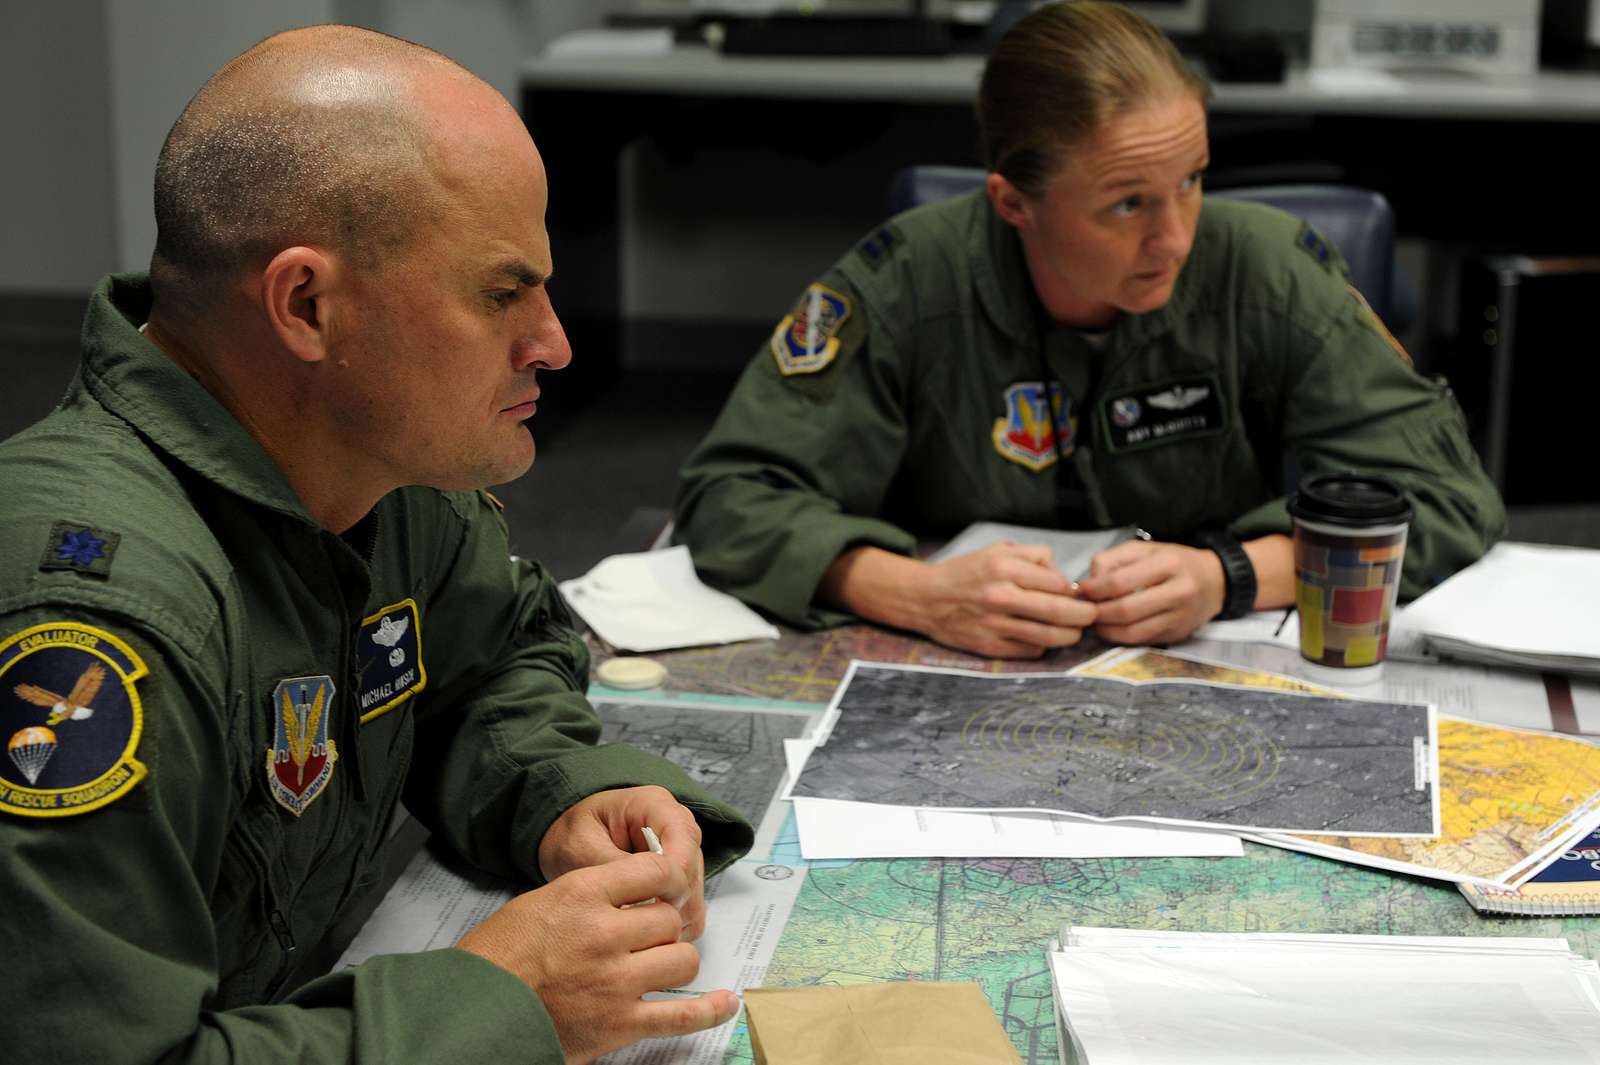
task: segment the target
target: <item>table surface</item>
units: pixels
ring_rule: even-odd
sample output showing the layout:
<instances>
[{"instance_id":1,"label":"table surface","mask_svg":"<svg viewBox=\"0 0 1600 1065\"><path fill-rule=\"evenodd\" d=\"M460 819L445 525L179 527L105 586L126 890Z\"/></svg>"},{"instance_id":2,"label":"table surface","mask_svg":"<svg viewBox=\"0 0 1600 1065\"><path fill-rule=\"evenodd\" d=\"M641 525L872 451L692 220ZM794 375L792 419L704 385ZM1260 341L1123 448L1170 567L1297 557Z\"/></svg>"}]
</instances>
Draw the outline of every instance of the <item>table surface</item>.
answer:
<instances>
[{"instance_id":1,"label":"table surface","mask_svg":"<svg viewBox=\"0 0 1600 1065\"><path fill-rule=\"evenodd\" d=\"M1600 957L1600 918L1491 919L1476 914L1452 885L1247 843L1244 859L910 859L813 862L808 875L763 981L767 987L898 979L971 979L979 982L1027 1065L1051 1065L1056 1061L1055 1030L1043 947L1063 922L1102 926L1226 932L1265 931L1423 935L1514 935L1566 937L1579 952ZM784 629L779 639L655 654L671 671L665 697L712 694L732 701L768 700L785 705L826 702L853 659L1009 673L1069 669L1108 648L1096 639L1031 662L984 659L941 647L918 637L862 624L811 633ZM1523 708L1514 723L1575 731L1577 722L1552 708ZM746 1031L740 1023L725 1060L740 1065L753 1060ZM799 862L791 823L769 856L772 861ZM591 637L596 665L611 653Z\"/></svg>"},{"instance_id":2,"label":"table surface","mask_svg":"<svg viewBox=\"0 0 1600 1065\"><path fill-rule=\"evenodd\" d=\"M1271 931L1328 933L1565 937L1581 954L1600 957L1600 918L1484 918L1471 909L1453 885L1247 843L1243 859L888 859L806 862L800 859L792 816L757 861L805 868L805 878L767 969L758 980L765 987L891 980L973 980L979 983L1026 1065L1054 1065L1058 1057L1046 945L1062 924L1217 932ZM1068 670L1108 648L1095 639L1030 662L985 659L941 647L917 636L857 624L808 634L785 629L778 640L657 653L671 672L666 690L642 693L591 692L653 704L616 737L664 751L694 769L725 762L748 777L756 733L768 748L788 725L764 724L802 708L819 716L853 659L1009 673ZM1577 718L1559 713L1553 697L1548 707L1521 707L1493 714L1511 724L1577 731ZM651 721L719 701L714 728L684 720L681 737L666 736ZM1209 658L1226 658L1229 645L1264 669L1288 649L1200 643L1189 648ZM754 1063L743 1019L736 1023L723 1060L731 1065ZM611 654L590 636L594 667Z\"/></svg>"},{"instance_id":3,"label":"table surface","mask_svg":"<svg viewBox=\"0 0 1600 1065\"><path fill-rule=\"evenodd\" d=\"M663 54L643 56L539 56L523 62L520 71L525 89L703 96L872 101L964 105L972 101L984 61L975 55L919 58L799 57L724 55L704 46L680 45ZM1600 121L1600 73L1547 69L1528 79L1492 80L1468 75L1448 76L1433 73L1317 72L1293 65L1282 83L1215 83L1211 111L1276 114L1331 114L1428 118L1572 121Z\"/></svg>"}]
</instances>

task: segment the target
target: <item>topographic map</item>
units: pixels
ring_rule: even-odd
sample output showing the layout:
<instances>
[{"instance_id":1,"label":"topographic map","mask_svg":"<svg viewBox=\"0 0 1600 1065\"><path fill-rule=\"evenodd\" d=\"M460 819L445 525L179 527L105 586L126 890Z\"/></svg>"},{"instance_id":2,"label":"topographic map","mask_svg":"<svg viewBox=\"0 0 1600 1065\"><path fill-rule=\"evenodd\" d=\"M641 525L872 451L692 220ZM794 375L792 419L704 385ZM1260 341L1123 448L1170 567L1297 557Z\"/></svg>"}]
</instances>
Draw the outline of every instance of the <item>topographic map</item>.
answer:
<instances>
[{"instance_id":1,"label":"topographic map","mask_svg":"<svg viewBox=\"0 0 1600 1065\"><path fill-rule=\"evenodd\" d=\"M1283 841L1287 846L1299 841L1350 861L1377 862L1423 875L1511 884L1537 872L1540 858L1561 851L1570 838L1582 834L1600 812L1600 748L1580 740L1444 717L1438 721L1441 824L1440 836L1429 839L1383 839L1309 835ZM1167 652L1143 650L1108 656L1080 668L1080 674L1140 681L1184 679L1312 691L1318 690L1293 678L1223 666Z\"/></svg>"},{"instance_id":2,"label":"topographic map","mask_svg":"<svg viewBox=\"0 0 1600 1065\"><path fill-rule=\"evenodd\" d=\"M814 711L780 708L752 700L743 705L685 700L618 699L596 695L592 700L602 723L604 741L625 743L673 761L691 777L744 814L751 824L766 829L757 845L765 845L782 821L782 810L775 816L768 816L785 771L783 740L802 737L819 715Z\"/></svg>"},{"instance_id":3,"label":"topographic map","mask_svg":"<svg viewBox=\"0 0 1600 1065\"><path fill-rule=\"evenodd\" d=\"M1453 887L1386 874L1287 851L1248 845L1243 859L882 860L812 864L764 979L764 986L844 984L878 980L977 980L1027 1065L1054 1065L1058 1059L1045 951L1062 924L1202 931L1279 931L1435 935L1566 936L1573 949L1592 957L1600 946L1600 919L1486 920L1477 916ZM735 1065L754 1061L742 1017L725 1060Z\"/></svg>"},{"instance_id":4,"label":"topographic map","mask_svg":"<svg viewBox=\"0 0 1600 1065\"><path fill-rule=\"evenodd\" d=\"M1231 687L1202 682L1133 683L1084 675L1002 676L857 663L839 694L833 730L811 754L792 794L898 805L990 809L1048 809L1100 818L1139 817L1267 831L1327 831L1432 835L1438 828L1429 767L1433 714L1429 706L1313 696L1280 689Z\"/></svg>"},{"instance_id":5,"label":"topographic map","mask_svg":"<svg viewBox=\"0 0 1600 1065\"><path fill-rule=\"evenodd\" d=\"M944 667L998 673L1063 672L1105 650L1107 645L1090 638L1078 647L1057 649L1039 660L988 659L945 648L920 638L858 623L808 634L782 627L780 639L654 653L650 656L668 667L667 691L827 704L852 660ZM593 668L614 654L591 634L589 640Z\"/></svg>"}]
</instances>

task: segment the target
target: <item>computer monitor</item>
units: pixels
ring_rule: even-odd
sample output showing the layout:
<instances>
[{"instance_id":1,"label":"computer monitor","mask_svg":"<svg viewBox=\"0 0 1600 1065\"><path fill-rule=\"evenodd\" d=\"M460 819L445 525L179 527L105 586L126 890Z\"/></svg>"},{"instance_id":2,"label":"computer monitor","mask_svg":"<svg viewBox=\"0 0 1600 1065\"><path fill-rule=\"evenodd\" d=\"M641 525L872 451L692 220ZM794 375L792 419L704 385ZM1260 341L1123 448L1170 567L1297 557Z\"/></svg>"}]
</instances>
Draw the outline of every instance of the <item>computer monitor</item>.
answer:
<instances>
[{"instance_id":1,"label":"computer monitor","mask_svg":"<svg viewBox=\"0 0 1600 1065\"><path fill-rule=\"evenodd\" d=\"M1205 31L1207 0L1123 0L1123 5L1147 18L1154 24L1170 35L1198 35Z\"/></svg>"}]
</instances>

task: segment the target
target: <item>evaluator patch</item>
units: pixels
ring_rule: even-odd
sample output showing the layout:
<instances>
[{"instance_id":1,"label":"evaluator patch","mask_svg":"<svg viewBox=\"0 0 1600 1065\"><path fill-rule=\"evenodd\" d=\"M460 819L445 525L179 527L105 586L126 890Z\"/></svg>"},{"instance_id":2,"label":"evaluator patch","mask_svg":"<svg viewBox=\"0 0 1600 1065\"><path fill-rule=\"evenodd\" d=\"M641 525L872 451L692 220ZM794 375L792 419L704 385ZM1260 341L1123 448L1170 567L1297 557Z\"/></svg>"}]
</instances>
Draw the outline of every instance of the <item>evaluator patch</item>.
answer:
<instances>
[{"instance_id":1,"label":"evaluator patch","mask_svg":"<svg viewBox=\"0 0 1600 1065\"><path fill-rule=\"evenodd\" d=\"M780 372L786 376L815 373L829 365L840 352L839 330L851 315L850 301L846 296L819 283L812 283L792 311L782 319L772 334L770 346Z\"/></svg>"},{"instance_id":2,"label":"evaluator patch","mask_svg":"<svg viewBox=\"0 0 1600 1065\"><path fill-rule=\"evenodd\" d=\"M6 743L5 757L0 760L0 811L31 817L63 817L98 809L126 795L148 771L135 757L143 726L143 709L135 682L149 670L127 643L101 628L76 623L60 622L36 626L11 635L0 642L0 735Z\"/></svg>"},{"instance_id":3,"label":"evaluator patch","mask_svg":"<svg viewBox=\"0 0 1600 1065\"><path fill-rule=\"evenodd\" d=\"M427 678L422 660L420 614L415 600L408 598L365 618L356 638L359 721L364 724L407 700L425 687Z\"/></svg>"}]
</instances>

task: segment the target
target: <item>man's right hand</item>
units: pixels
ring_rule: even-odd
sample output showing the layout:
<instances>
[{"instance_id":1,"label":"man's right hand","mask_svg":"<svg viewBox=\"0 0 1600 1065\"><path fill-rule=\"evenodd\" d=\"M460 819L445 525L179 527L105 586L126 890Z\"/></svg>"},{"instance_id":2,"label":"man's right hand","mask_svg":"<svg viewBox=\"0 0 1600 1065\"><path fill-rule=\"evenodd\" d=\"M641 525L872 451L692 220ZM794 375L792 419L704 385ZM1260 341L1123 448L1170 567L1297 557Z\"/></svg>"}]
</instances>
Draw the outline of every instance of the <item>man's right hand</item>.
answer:
<instances>
[{"instance_id":1,"label":"man's right hand","mask_svg":"<svg viewBox=\"0 0 1600 1065\"><path fill-rule=\"evenodd\" d=\"M579 1065L644 1038L687 1034L729 1021L740 1006L731 990L666 1001L641 1001L644 993L679 986L692 980L699 970L699 954L691 944L678 941L682 924L680 913L664 900L635 906L643 900L675 898L688 892L687 874L660 854L640 853L607 864L570 871L542 888L519 895L462 937L456 947L481 956L524 981L540 998L555 1025L567 1063Z\"/></svg>"},{"instance_id":2,"label":"man's right hand","mask_svg":"<svg viewBox=\"0 0 1600 1065\"><path fill-rule=\"evenodd\" d=\"M1044 546L1004 542L934 565L869 547L856 548L841 555L825 575L822 591L830 600L866 618L923 633L945 645L991 657L1036 658L1051 648L1074 645L1097 619L1097 606L1077 597L1074 584L1055 568L1050 550Z\"/></svg>"}]
</instances>

